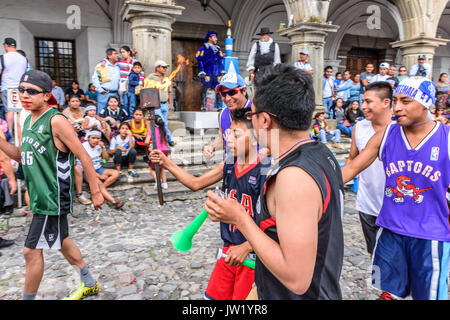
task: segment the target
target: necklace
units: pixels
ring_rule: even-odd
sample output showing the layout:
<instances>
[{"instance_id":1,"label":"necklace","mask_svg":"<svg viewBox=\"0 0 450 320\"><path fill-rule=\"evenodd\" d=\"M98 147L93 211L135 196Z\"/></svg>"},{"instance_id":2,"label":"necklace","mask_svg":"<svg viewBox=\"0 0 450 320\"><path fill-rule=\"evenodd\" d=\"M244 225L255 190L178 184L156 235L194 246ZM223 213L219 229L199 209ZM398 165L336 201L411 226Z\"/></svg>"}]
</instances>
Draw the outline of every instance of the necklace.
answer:
<instances>
[{"instance_id":1,"label":"necklace","mask_svg":"<svg viewBox=\"0 0 450 320\"><path fill-rule=\"evenodd\" d=\"M415 126L424 125L432 121L435 121L431 119L428 120L428 121L421 123L417 124L403 125L401 126L406 127L410 127Z\"/></svg>"},{"instance_id":2,"label":"necklace","mask_svg":"<svg viewBox=\"0 0 450 320\"><path fill-rule=\"evenodd\" d=\"M311 140L315 140L311 137L309 137L309 138L301 140L297 142L286 151L280 156L277 158L272 158L271 162L272 162L273 165L275 162L276 161L283 157L285 155L298 145L303 142L305 142Z\"/></svg>"}]
</instances>

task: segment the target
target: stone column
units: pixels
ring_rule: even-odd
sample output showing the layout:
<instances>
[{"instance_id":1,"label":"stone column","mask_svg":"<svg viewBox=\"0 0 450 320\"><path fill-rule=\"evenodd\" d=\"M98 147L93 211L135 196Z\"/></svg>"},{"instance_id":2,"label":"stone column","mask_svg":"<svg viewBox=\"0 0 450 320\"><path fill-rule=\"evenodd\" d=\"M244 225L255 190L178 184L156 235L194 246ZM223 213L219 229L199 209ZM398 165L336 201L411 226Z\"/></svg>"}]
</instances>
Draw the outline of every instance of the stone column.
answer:
<instances>
[{"instance_id":1,"label":"stone column","mask_svg":"<svg viewBox=\"0 0 450 320\"><path fill-rule=\"evenodd\" d=\"M392 47L401 49L403 60L403 64L409 69L417 62L417 58L421 54L427 55L427 62L432 64L435 51L436 48L442 45L446 45L449 40L445 39L436 38L437 29L441 16L449 0L394 0L399 10L405 30L405 38L400 41L391 43Z\"/></svg>"},{"instance_id":2,"label":"stone column","mask_svg":"<svg viewBox=\"0 0 450 320\"><path fill-rule=\"evenodd\" d=\"M171 44L172 38L172 25L175 21L175 17L182 14L182 12L185 8L181 6L174 5L174 1L168 0L133 0L125 2L121 12L122 19L130 22L133 40L133 45L137 52L137 58L143 65L146 74L154 73L154 64L157 60L162 59L172 66L172 48Z\"/></svg>"},{"instance_id":3,"label":"stone column","mask_svg":"<svg viewBox=\"0 0 450 320\"><path fill-rule=\"evenodd\" d=\"M314 69L314 73L313 77L314 81L315 99L317 108L322 110L323 106L322 89L323 85L324 51L325 40L328 33L337 31L339 27L337 26L326 23L302 22L280 31L280 35L286 36L290 39L290 43L292 47L292 55L291 62L292 64L299 59L299 51L306 48L309 52L309 61Z\"/></svg>"},{"instance_id":4,"label":"stone column","mask_svg":"<svg viewBox=\"0 0 450 320\"><path fill-rule=\"evenodd\" d=\"M424 53L427 57L427 62L433 66L433 59L435 52L436 48L440 46L445 46L450 40L444 39L421 36L412 39L401 41L391 43L393 48L400 48L403 59L403 63L407 68L408 72L413 65L417 63L418 56Z\"/></svg>"}]
</instances>

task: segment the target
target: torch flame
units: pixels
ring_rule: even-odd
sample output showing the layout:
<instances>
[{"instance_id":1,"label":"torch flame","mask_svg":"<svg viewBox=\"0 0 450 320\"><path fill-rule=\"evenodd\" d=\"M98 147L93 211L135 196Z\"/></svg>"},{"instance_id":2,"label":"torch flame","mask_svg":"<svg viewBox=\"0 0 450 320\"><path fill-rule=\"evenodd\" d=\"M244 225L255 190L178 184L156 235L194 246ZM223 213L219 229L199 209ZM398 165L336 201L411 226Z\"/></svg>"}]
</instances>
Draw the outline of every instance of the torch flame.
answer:
<instances>
[{"instance_id":1,"label":"torch flame","mask_svg":"<svg viewBox=\"0 0 450 320\"><path fill-rule=\"evenodd\" d=\"M149 88L162 89L166 91L168 91L168 90L172 83L173 78L174 78L184 65L189 65L190 63L189 59L187 59L180 54L177 54L177 61L178 65L176 69L168 76L170 77L165 77L162 81L162 82L155 80L146 78L144 81L144 88Z\"/></svg>"}]
</instances>

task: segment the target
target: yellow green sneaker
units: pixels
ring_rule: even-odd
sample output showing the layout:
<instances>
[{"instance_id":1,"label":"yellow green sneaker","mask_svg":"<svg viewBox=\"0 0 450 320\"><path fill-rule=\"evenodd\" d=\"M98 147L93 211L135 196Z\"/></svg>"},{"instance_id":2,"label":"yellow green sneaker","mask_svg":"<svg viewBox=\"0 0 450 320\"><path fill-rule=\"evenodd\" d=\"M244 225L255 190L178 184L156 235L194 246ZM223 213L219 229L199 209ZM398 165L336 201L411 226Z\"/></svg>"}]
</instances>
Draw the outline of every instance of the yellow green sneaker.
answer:
<instances>
[{"instance_id":1,"label":"yellow green sneaker","mask_svg":"<svg viewBox=\"0 0 450 320\"><path fill-rule=\"evenodd\" d=\"M85 287L85 283L81 283L77 289L70 294L63 298L62 300L80 300L85 298L88 296L97 294L99 290L98 289L98 284L97 281L94 287Z\"/></svg>"}]
</instances>

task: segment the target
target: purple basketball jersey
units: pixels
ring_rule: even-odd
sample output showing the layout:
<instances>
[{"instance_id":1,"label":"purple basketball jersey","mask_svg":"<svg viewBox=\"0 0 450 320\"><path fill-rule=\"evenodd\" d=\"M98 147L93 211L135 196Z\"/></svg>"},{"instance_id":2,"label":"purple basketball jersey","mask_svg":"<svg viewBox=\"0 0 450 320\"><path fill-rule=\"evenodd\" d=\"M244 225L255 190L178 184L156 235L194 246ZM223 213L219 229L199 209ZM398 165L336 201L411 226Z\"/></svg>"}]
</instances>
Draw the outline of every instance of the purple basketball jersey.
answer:
<instances>
[{"instance_id":1,"label":"purple basketball jersey","mask_svg":"<svg viewBox=\"0 0 450 320\"><path fill-rule=\"evenodd\" d=\"M446 198L446 193L450 183L450 161L449 138L450 128L438 122L435 127L422 141L415 149L411 149L403 129L395 123L391 124L387 129L380 148L380 155L383 162L386 177L385 192L382 208L377 220L376 224L395 233L416 238L450 242L449 209Z\"/></svg>"}]
</instances>

